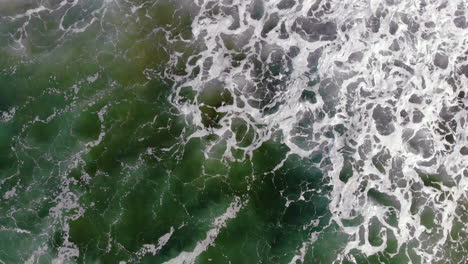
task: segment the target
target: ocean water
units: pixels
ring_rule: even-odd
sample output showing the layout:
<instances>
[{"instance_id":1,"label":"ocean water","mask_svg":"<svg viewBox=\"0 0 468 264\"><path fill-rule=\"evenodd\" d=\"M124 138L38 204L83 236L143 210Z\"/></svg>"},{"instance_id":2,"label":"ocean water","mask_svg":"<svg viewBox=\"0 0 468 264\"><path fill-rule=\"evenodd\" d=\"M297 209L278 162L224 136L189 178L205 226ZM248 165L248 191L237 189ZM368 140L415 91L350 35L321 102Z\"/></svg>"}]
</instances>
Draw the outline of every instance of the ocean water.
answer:
<instances>
[{"instance_id":1,"label":"ocean water","mask_svg":"<svg viewBox=\"0 0 468 264\"><path fill-rule=\"evenodd\" d=\"M468 263L468 3L463 0L163 0L0 0L0 263L104 263L231 264L410 263Z\"/></svg>"}]
</instances>

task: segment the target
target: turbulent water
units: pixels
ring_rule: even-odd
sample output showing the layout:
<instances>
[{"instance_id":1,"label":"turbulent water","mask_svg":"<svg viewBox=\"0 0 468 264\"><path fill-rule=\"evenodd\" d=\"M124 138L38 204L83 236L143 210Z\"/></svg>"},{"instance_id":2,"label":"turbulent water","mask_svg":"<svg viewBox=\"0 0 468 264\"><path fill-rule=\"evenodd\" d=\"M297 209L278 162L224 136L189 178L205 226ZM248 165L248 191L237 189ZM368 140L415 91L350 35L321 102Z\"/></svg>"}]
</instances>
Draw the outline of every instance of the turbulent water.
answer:
<instances>
[{"instance_id":1,"label":"turbulent water","mask_svg":"<svg viewBox=\"0 0 468 264\"><path fill-rule=\"evenodd\" d=\"M198 263L292 263L468 263L468 3L464 0L147 0L0 0L0 263Z\"/></svg>"}]
</instances>

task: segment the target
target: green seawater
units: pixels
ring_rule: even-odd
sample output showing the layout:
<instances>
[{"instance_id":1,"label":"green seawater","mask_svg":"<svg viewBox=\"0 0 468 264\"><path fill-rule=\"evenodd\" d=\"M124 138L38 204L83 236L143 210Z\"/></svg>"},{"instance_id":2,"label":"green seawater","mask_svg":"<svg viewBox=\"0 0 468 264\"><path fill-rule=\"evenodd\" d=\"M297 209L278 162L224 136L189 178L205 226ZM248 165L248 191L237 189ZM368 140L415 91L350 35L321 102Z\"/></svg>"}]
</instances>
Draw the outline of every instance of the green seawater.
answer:
<instances>
[{"instance_id":1,"label":"green seawater","mask_svg":"<svg viewBox=\"0 0 468 264\"><path fill-rule=\"evenodd\" d=\"M244 264L323 263L421 263L421 258L413 249L420 245L413 240L398 247L397 231L400 204L387 195L371 187L366 194L374 204L388 209L382 221L372 218L367 232L359 231L374 248L383 245L382 232L386 234L385 246L379 253L367 255L355 249L343 255L347 242L359 239L348 236L334 220L330 207L333 185L324 169L333 165L325 153L316 153L307 159L293 153L285 142L284 132L279 129L257 146L253 147L257 124L248 124L242 119L234 119L228 133L223 135L215 133L226 115L222 107L235 105L235 95L224 88L222 82L209 82L202 91L181 84L202 74L205 69L194 67L207 47L203 40L193 36L192 23L200 10L194 2L181 0L140 1L98 0L70 1L0 0L0 263L103 263L220 263ZM252 59L257 77L264 86L257 92L265 99L254 102L268 115L276 115L283 102L270 104L275 99L274 88L286 86L276 79L291 76L293 70L280 63L269 63L259 57ZM248 51L237 49L235 41L225 40L226 56L232 58L233 68L240 67L247 58ZM307 147L312 122L307 116L299 120L298 137L292 140ZM421 223L429 230L436 227L436 213L428 206L423 210ZM454 264L465 258L458 242L449 241L446 246ZM301 101L316 105L322 94L305 89L299 96ZM201 127L176 103L195 104ZM350 160L345 160L339 179L344 183L354 176ZM254 1L253 19L259 19L264 13L264 1ZM464 236L463 224L456 222L450 235L457 239ZM325 136L344 135L347 129L339 123ZM347 227L362 225L362 215L342 222ZM237 141L227 159L228 134ZM214 5L207 12L214 20L221 11ZM309 90L320 85L319 78L306 82ZM380 172L386 170L377 158L373 163ZM309 73L317 73L315 65ZM322 110L318 118L326 116Z\"/></svg>"},{"instance_id":2,"label":"green seawater","mask_svg":"<svg viewBox=\"0 0 468 264\"><path fill-rule=\"evenodd\" d=\"M190 41L192 12L182 9L177 12L175 3L161 1L151 7L140 9L133 17L124 17L130 6L121 5L121 9L105 7L106 2L87 1L77 4L80 8L71 7L68 14L35 15L12 21L3 19L0 28L2 38L0 49L0 110L5 114L0 126L0 191L4 198L0 204L0 259L2 263L98 263L162 263L176 257L182 252L191 252L214 226L214 220L223 214L235 199L240 199L242 207L234 218L228 220L214 240L196 259L196 263L288 263L313 233L325 229L329 222L328 201L325 195L331 189L315 161L302 159L295 155L287 156L288 148L280 142L281 133L266 142L243 161L230 161L222 158L226 143L214 136L188 138L195 129L169 101L175 82L171 75L184 74L187 57L197 53L197 47ZM333 251L324 255L320 245L332 250L338 246L324 241L307 255L309 261L328 263L333 260ZM35 6L31 3L18 4L1 2L6 17L19 14ZM100 18L100 23L92 23L81 33L64 33L59 30L59 19L63 16L62 27L79 27L94 17ZM172 231L170 238L156 253L140 254L145 245L158 245L159 238ZM19 36L7 37L9 33L23 34L17 28L29 20L20 48L16 42ZM182 53L175 65L167 64L175 52ZM304 228L311 220L319 220L317 225ZM217 120L208 113L206 125ZM212 146L214 141L217 145L206 153L207 146ZM284 164L277 170L272 169L284 160ZM170 43L166 32L170 32ZM286 206L288 200L294 201Z\"/></svg>"}]
</instances>

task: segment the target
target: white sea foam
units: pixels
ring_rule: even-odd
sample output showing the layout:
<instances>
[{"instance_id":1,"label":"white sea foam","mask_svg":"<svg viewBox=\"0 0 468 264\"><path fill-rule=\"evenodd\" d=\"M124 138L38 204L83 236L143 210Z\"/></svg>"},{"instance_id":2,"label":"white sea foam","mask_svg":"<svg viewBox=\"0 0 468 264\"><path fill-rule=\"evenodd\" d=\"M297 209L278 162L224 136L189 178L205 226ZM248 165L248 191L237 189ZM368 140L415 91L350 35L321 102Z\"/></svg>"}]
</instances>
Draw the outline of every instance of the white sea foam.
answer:
<instances>
[{"instance_id":1,"label":"white sea foam","mask_svg":"<svg viewBox=\"0 0 468 264\"><path fill-rule=\"evenodd\" d=\"M208 249L208 247L215 244L215 240L221 229L226 225L228 220L236 217L237 213L242 209L243 204L240 198L236 197L232 203L229 206L223 215L216 218L213 223L213 228L207 232L205 240L198 241L193 251L189 252L182 252L176 257L163 263L167 264L190 264L195 263L196 258L202 253Z\"/></svg>"},{"instance_id":2,"label":"white sea foam","mask_svg":"<svg viewBox=\"0 0 468 264\"><path fill-rule=\"evenodd\" d=\"M318 152L331 159L332 165L319 165L333 185L329 206L333 220L350 238L337 260L346 259L354 248L368 256L382 251L393 235L399 249L411 242L422 263L442 263L452 250L465 250L466 236L455 239L451 234L457 224L466 234L466 209L468 185L468 162L463 148L468 145L467 120L468 66L466 62L468 39L466 20L468 11L465 1L337 0L299 1L204 1L195 1L201 10L192 22L193 42L203 50L194 66L186 66L189 74L199 66L201 73L197 77L175 76L175 94L170 101L199 129L190 137L199 137L213 133L226 141L225 159L235 159L232 150L236 148L246 151L241 159L249 159L253 151L278 133L282 133L281 141L289 147L290 153L309 158ZM58 15L62 41L69 34L78 34L103 21L110 4L119 5L119 1L105 1L81 20L65 26L64 22L71 10L80 8L78 0L71 3L65 1L46 7L39 3L22 13L0 18L0 23L19 23L17 31L9 36L16 47L24 48L23 42L28 39L29 21L45 15ZM60 193L56 198L57 205L51 209L53 221L64 229L64 242L55 261L59 263L77 257L81 253L68 239L68 221L80 217L85 210L78 202L78 197L69 190L70 181L63 179ZM220 106L215 110L226 114L214 127L206 127L203 122L200 97L210 81L216 81L233 96L233 103ZM168 263L192 262L213 243L220 230L243 207L237 199L221 217L217 218L213 228L192 252L184 252ZM107 110L105 106L98 114L102 129L98 139L85 145L86 149L72 157L70 169L83 161L78 157L101 142L105 135L104 116ZM140 254L156 254L172 235L172 229L155 245L147 244L140 250ZM252 135L250 144L243 144L232 130L237 123L244 124ZM313 233L308 241L304 242L291 262L304 259L307 251L317 240L319 233ZM383 245L373 246L368 238L373 222L381 226ZM181 88L191 86L198 94L195 102L181 103ZM33 263L49 249L44 243L31 255L27 263ZM1 114L0 122L8 122L15 118L16 107ZM303 90L314 91L317 103L303 98ZM145 7L146 2L128 7L132 14ZM347 225L346 220L361 217L362 221L355 225ZM4 199L13 199L16 192L14 188L5 194ZM343 179L343 167L352 170L352 176ZM387 215L396 210L396 224L391 223ZM155 71L148 68L144 75L149 79L154 78ZM177 64L179 54L173 53L169 64ZM55 115L43 119L37 118L29 123L50 121ZM427 226L425 215L429 215L434 226ZM88 82L95 82L100 75L87 77ZM254 3L262 3L264 14L256 15L261 9ZM216 14L210 12L216 5L221 11ZM10 231L27 234L27 230L15 229ZM342 125L347 131L339 132L336 125ZM236 59L233 55L245 55L245 59ZM66 218L64 212L77 211ZM312 80L319 80L318 84L308 85ZM79 86L72 88L78 94ZM405 255L413 254L407 248ZM191 4L183 1L184 8Z\"/></svg>"},{"instance_id":3,"label":"white sea foam","mask_svg":"<svg viewBox=\"0 0 468 264\"><path fill-rule=\"evenodd\" d=\"M331 159L333 167L322 167L333 186L329 210L334 214L332 218L351 239L339 258L343 259L354 248L366 255L371 255L384 250L391 231L399 246L417 241L414 251L419 254L423 263L436 263L448 255L451 226L463 216L463 203L467 202L467 158L461 154L461 148L467 144L466 124L468 116L465 106L468 83L468 68L466 61L468 30L463 21L468 11L465 1L291 1L293 6L289 8L280 8L282 0L263 2L265 12L258 21L253 17L251 12L254 1L199 1L201 10L192 23L194 38L205 48L196 64L188 72L199 66L201 73L195 78L176 77L178 89L189 86L201 94L209 81L216 80L234 96L234 103L215 109L225 114L216 128L203 125L201 102L180 104L179 89L172 101L200 129L193 136L215 133L227 142L226 158L233 158L230 148L244 149L249 154L279 130L283 135L282 142L290 148L290 152L306 158L319 151ZM230 129L238 119L256 132L251 145L241 146ZM378 247L370 245L367 236L372 221L377 221L383 230L381 237L385 242ZM263 75L259 78L255 74L254 58L261 61L264 69L273 65L279 68L280 74L273 77ZM304 90L314 91L317 96L317 104L300 98ZM433 215L435 227L427 227L422 224L423 211ZM342 221L358 216L364 217L358 226L346 226ZM230 55L243 52L247 57L236 64ZM387 216L393 210L397 211L397 225L393 226ZM339 178L344 167L354 172L349 179ZM221 10L215 17L209 11L215 5ZM308 80L320 79L315 86L307 87ZM279 109L273 114L268 114L267 109L276 105ZM269 32L264 31L264 24L275 23ZM347 130L342 134L334 129L340 124ZM333 135L332 140L324 135L330 130ZM303 259L304 252L294 259ZM310 71L314 67L318 68L316 73Z\"/></svg>"}]
</instances>

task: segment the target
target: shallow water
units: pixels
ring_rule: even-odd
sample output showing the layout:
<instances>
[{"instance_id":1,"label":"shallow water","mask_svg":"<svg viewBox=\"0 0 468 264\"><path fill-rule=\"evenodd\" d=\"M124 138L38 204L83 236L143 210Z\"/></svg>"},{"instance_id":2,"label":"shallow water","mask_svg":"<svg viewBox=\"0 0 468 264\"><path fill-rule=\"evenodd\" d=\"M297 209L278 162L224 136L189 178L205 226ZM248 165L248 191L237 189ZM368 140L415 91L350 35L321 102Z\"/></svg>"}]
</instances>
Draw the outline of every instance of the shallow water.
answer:
<instances>
[{"instance_id":1,"label":"shallow water","mask_svg":"<svg viewBox=\"0 0 468 264\"><path fill-rule=\"evenodd\" d=\"M464 1L421 1L375 0L371 1L283 0L163 1L79 0L0 0L0 263L418 263L467 263L468 250L467 227L468 219L468 135L466 131L468 115L468 7Z\"/></svg>"}]
</instances>

